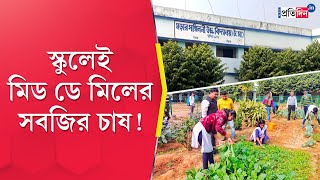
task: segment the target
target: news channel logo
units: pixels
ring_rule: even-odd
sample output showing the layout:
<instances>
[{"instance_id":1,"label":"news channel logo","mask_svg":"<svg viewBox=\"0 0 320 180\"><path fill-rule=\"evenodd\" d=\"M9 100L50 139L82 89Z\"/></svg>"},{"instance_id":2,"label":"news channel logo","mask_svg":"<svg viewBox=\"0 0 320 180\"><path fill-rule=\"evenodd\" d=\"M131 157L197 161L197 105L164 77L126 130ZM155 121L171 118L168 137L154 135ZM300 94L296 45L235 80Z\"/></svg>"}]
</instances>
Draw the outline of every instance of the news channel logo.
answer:
<instances>
[{"instance_id":1,"label":"news channel logo","mask_svg":"<svg viewBox=\"0 0 320 180\"><path fill-rule=\"evenodd\" d=\"M314 4L310 4L305 7L278 7L278 18L309 18L309 13L313 13L316 9L316 6Z\"/></svg>"}]
</instances>

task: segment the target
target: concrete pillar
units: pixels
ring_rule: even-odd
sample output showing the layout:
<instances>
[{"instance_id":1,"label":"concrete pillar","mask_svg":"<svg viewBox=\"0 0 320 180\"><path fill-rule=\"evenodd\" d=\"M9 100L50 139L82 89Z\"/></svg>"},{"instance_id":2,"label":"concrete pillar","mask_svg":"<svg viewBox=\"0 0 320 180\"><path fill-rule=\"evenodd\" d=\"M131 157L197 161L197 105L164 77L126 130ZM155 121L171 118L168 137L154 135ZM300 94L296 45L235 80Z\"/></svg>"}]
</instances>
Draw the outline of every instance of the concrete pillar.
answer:
<instances>
[{"instance_id":1,"label":"concrete pillar","mask_svg":"<svg viewBox=\"0 0 320 180\"><path fill-rule=\"evenodd\" d=\"M181 47L185 48L185 42L178 41L178 43Z\"/></svg>"},{"instance_id":2,"label":"concrete pillar","mask_svg":"<svg viewBox=\"0 0 320 180\"><path fill-rule=\"evenodd\" d=\"M241 60L242 60L242 56L244 55L244 48L237 48L237 58Z\"/></svg>"}]
</instances>

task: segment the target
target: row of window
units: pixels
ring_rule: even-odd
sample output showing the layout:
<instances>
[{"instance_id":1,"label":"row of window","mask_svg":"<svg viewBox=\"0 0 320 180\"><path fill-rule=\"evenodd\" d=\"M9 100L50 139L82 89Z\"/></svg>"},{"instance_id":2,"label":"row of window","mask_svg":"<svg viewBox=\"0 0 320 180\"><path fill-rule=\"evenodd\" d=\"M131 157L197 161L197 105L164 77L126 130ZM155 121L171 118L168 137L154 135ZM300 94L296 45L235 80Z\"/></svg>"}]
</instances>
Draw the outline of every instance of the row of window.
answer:
<instances>
[{"instance_id":1,"label":"row of window","mask_svg":"<svg viewBox=\"0 0 320 180\"><path fill-rule=\"evenodd\" d=\"M225 46L216 46L216 55L217 57L234 58L238 58L237 52L237 48L233 47ZM186 48L196 43L193 43L185 42L185 46ZM166 40L159 40L159 42L161 45L161 46L166 42L168 41ZM244 48L244 50L245 52L249 50L249 48ZM281 50L272 50L275 52L279 52Z\"/></svg>"}]
</instances>

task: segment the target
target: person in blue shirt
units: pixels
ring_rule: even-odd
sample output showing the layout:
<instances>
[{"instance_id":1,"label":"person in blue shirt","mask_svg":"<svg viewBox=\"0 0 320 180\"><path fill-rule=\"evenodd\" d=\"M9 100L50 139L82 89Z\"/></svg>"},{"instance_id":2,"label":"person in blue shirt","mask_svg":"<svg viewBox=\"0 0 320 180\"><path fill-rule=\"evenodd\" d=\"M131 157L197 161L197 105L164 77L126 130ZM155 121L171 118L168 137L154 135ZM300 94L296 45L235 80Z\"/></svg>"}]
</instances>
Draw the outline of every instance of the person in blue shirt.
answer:
<instances>
[{"instance_id":1,"label":"person in blue shirt","mask_svg":"<svg viewBox=\"0 0 320 180\"><path fill-rule=\"evenodd\" d=\"M273 114L274 113L275 115L277 111L279 106L278 105L274 100Z\"/></svg>"}]
</instances>

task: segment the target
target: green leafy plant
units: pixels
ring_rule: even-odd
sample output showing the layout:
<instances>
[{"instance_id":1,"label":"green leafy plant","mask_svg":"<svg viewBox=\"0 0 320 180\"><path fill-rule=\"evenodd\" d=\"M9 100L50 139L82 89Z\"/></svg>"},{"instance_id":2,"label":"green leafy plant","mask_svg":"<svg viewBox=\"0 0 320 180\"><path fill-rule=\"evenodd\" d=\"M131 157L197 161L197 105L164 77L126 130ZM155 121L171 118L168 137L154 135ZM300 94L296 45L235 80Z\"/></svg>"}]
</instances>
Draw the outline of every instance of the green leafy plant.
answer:
<instances>
[{"instance_id":1,"label":"green leafy plant","mask_svg":"<svg viewBox=\"0 0 320 180\"><path fill-rule=\"evenodd\" d=\"M242 128L242 118L241 118L238 116L237 116L234 122L234 126L236 130L238 130Z\"/></svg>"},{"instance_id":2,"label":"green leafy plant","mask_svg":"<svg viewBox=\"0 0 320 180\"><path fill-rule=\"evenodd\" d=\"M295 113L296 117L296 118L301 119L305 118L304 117L304 111L301 109L296 109L296 111L291 113L292 118L293 117ZM288 109L283 109L285 110L280 110L277 112L277 116L280 117L287 118L288 116Z\"/></svg>"},{"instance_id":3,"label":"green leafy plant","mask_svg":"<svg viewBox=\"0 0 320 180\"><path fill-rule=\"evenodd\" d=\"M311 125L310 121L307 121L306 124L306 129L305 136L308 137L312 136L313 128Z\"/></svg>"},{"instance_id":4,"label":"green leafy plant","mask_svg":"<svg viewBox=\"0 0 320 180\"><path fill-rule=\"evenodd\" d=\"M206 180L216 179L219 180L243 180L247 179L256 180L256 179L261 180L267 179L268 180L285 180L298 179L307 180L310 174L310 154L302 151L285 150L285 149L275 146L268 146L264 149L258 146L256 146L251 142L240 142L233 145L227 145L219 147L220 162L213 164L211 164L207 170L197 169L199 170L193 169L186 171L187 176L187 180L199 179Z\"/></svg>"},{"instance_id":5,"label":"green leafy plant","mask_svg":"<svg viewBox=\"0 0 320 180\"><path fill-rule=\"evenodd\" d=\"M176 132L175 128L167 128L163 127L161 132L161 136L158 139L158 145L160 146L164 144L168 144L167 143L175 140L176 136L176 134L175 136Z\"/></svg>"},{"instance_id":6,"label":"green leafy plant","mask_svg":"<svg viewBox=\"0 0 320 180\"><path fill-rule=\"evenodd\" d=\"M187 148L190 150L191 150L191 133L193 128L198 121L198 120L192 118L188 118L185 122L183 122L181 126L177 129L176 134L176 140L177 142L182 144Z\"/></svg>"},{"instance_id":7,"label":"green leafy plant","mask_svg":"<svg viewBox=\"0 0 320 180\"><path fill-rule=\"evenodd\" d=\"M304 145L303 143L302 147L311 147L315 145L316 143L317 142L313 140L308 140Z\"/></svg>"},{"instance_id":8,"label":"green leafy plant","mask_svg":"<svg viewBox=\"0 0 320 180\"><path fill-rule=\"evenodd\" d=\"M320 134L319 133L315 133L317 134L314 134L312 138L313 138L314 141L319 142L320 142Z\"/></svg>"},{"instance_id":9,"label":"green leafy plant","mask_svg":"<svg viewBox=\"0 0 320 180\"><path fill-rule=\"evenodd\" d=\"M237 112L237 117L241 119L245 124L248 127L254 127L259 120L262 119L266 119L267 114L266 111L265 106L261 103L249 100L245 100L247 101L239 101L239 108Z\"/></svg>"}]
</instances>

